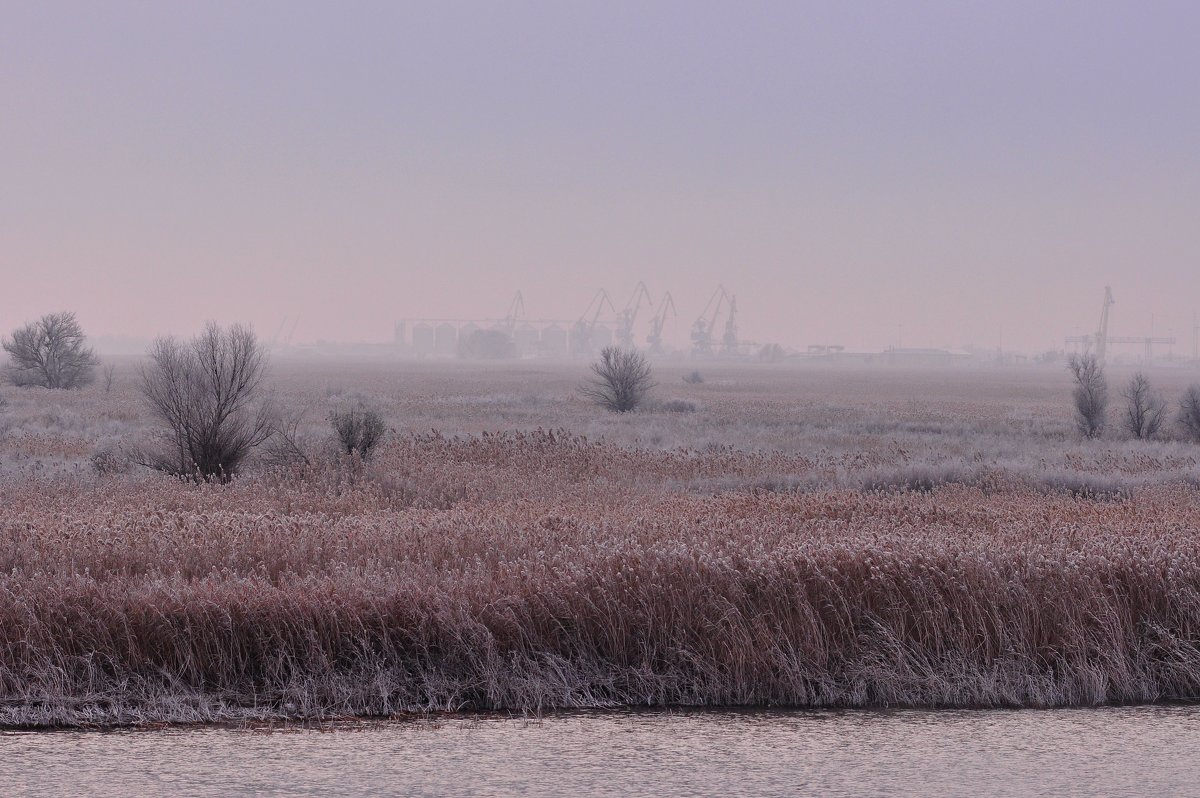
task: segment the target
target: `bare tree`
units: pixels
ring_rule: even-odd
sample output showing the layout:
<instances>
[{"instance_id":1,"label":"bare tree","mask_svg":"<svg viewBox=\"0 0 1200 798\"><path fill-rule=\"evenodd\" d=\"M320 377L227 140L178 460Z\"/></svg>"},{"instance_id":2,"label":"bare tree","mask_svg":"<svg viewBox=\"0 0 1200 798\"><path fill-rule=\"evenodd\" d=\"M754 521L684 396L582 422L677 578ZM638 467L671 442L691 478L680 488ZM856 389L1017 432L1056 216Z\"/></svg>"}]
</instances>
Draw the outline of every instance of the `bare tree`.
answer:
<instances>
[{"instance_id":1,"label":"bare tree","mask_svg":"<svg viewBox=\"0 0 1200 798\"><path fill-rule=\"evenodd\" d=\"M1136 439L1150 439L1157 435L1166 417L1166 402L1161 395L1154 392L1148 378L1139 371L1132 378L1122 393L1125 404L1123 419L1123 427Z\"/></svg>"},{"instance_id":2,"label":"bare tree","mask_svg":"<svg viewBox=\"0 0 1200 798\"><path fill-rule=\"evenodd\" d=\"M1105 426L1108 400L1107 381L1103 370L1103 366L1095 356L1090 355L1072 355L1068 362L1068 369L1072 374L1075 384L1073 398L1076 414L1076 426L1086 438L1097 438L1102 434Z\"/></svg>"},{"instance_id":3,"label":"bare tree","mask_svg":"<svg viewBox=\"0 0 1200 798\"><path fill-rule=\"evenodd\" d=\"M614 412L627 412L636 409L655 385L648 362L644 356L635 350L611 346L603 348L599 360L591 366L593 377L580 389L580 393L600 405Z\"/></svg>"},{"instance_id":4,"label":"bare tree","mask_svg":"<svg viewBox=\"0 0 1200 798\"><path fill-rule=\"evenodd\" d=\"M360 407L350 410L336 411L330 414L330 421L342 450L347 454L358 453L361 458L367 459L386 434L386 426L380 414L372 409Z\"/></svg>"},{"instance_id":5,"label":"bare tree","mask_svg":"<svg viewBox=\"0 0 1200 798\"><path fill-rule=\"evenodd\" d=\"M1193 385L1186 390L1180 405L1179 423L1192 441L1200 443L1200 385Z\"/></svg>"},{"instance_id":6,"label":"bare tree","mask_svg":"<svg viewBox=\"0 0 1200 798\"><path fill-rule=\"evenodd\" d=\"M265 459L268 465L277 468L287 468L312 465L311 447L306 435L301 431L305 413L301 412L286 417L278 416L273 420L271 432L265 447Z\"/></svg>"},{"instance_id":7,"label":"bare tree","mask_svg":"<svg viewBox=\"0 0 1200 798\"><path fill-rule=\"evenodd\" d=\"M15 386L38 386L54 389L71 389L80 388L94 381L94 370L99 361L92 349L86 345L86 337L73 312L49 314L14 331L11 337L0 344L11 358L5 374Z\"/></svg>"},{"instance_id":8,"label":"bare tree","mask_svg":"<svg viewBox=\"0 0 1200 798\"><path fill-rule=\"evenodd\" d=\"M202 333L187 343L170 337L157 339L150 352L150 363L141 371L142 390L153 411L168 427L166 450L142 461L146 464L180 477L225 482L231 480L250 452L270 435L274 427L270 408L260 399L261 386L266 370L266 354L252 330L239 324L224 329L211 322Z\"/></svg>"},{"instance_id":9,"label":"bare tree","mask_svg":"<svg viewBox=\"0 0 1200 798\"><path fill-rule=\"evenodd\" d=\"M110 393L113 385L115 372L115 365L111 363L107 363L102 370L104 389L105 393Z\"/></svg>"}]
</instances>

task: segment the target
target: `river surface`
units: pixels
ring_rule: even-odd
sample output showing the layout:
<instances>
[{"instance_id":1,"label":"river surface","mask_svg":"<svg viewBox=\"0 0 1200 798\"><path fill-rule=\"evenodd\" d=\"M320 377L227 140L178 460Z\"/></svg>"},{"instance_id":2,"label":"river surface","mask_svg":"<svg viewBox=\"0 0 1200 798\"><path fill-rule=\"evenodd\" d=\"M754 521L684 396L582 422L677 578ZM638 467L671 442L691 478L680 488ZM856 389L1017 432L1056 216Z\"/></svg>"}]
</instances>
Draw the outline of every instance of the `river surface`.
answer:
<instances>
[{"instance_id":1,"label":"river surface","mask_svg":"<svg viewBox=\"0 0 1200 798\"><path fill-rule=\"evenodd\" d=\"M488 717L344 724L321 728L241 728L211 727L110 731L0 732L0 794L7 796L366 796L389 795L472 796L881 796L904 795L937 796L1200 796L1200 706L1150 706L1060 710L900 711L690 711L571 714L529 720Z\"/></svg>"}]
</instances>

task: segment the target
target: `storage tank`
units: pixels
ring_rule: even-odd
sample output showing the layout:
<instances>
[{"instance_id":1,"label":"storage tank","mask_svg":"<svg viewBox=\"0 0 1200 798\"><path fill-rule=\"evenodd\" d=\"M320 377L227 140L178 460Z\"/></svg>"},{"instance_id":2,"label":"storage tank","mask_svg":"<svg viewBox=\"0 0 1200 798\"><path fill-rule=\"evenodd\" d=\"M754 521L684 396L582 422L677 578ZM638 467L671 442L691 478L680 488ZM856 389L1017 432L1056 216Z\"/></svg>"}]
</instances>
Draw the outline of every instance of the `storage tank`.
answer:
<instances>
[{"instance_id":1,"label":"storage tank","mask_svg":"<svg viewBox=\"0 0 1200 798\"><path fill-rule=\"evenodd\" d=\"M454 325L445 322L438 325L435 330L434 353L439 356L455 356L457 348L457 330Z\"/></svg>"},{"instance_id":2,"label":"storage tank","mask_svg":"<svg viewBox=\"0 0 1200 798\"><path fill-rule=\"evenodd\" d=\"M423 323L419 323L414 325L412 329L412 350L415 355L420 356L427 356L433 354L435 343L435 332L432 325Z\"/></svg>"},{"instance_id":3,"label":"storage tank","mask_svg":"<svg viewBox=\"0 0 1200 798\"><path fill-rule=\"evenodd\" d=\"M595 352L599 352L602 348L613 345L614 334L612 329L606 326L600 325L596 325L592 331L591 341Z\"/></svg>"},{"instance_id":4,"label":"storage tank","mask_svg":"<svg viewBox=\"0 0 1200 798\"><path fill-rule=\"evenodd\" d=\"M556 324L551 324L541 331L540 349L544 356L555 357L565 357L568 352L568 334L564 328Z\"/></svg>"},{"instance_id":5,"label":"storage tank","mask_svg":"<svg viewBox=\"0 0 1200 798\"><path fill-rule=\"evenodd\" d=\"M513 335L513 340L517 356L520 357L526 357L535 354L538 350L540 335L537 329L531 325L527 324L523 324L514 330Z\"/></svg>"}]
</instances>

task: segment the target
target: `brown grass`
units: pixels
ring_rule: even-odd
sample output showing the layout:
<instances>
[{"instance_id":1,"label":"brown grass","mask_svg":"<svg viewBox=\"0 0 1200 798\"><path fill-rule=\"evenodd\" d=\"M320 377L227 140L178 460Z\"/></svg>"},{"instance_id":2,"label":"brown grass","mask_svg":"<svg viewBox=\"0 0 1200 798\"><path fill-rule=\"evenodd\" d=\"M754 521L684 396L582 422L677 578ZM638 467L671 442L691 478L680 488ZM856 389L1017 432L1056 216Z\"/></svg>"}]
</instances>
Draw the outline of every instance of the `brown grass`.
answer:
<instances>
[{"instance_id":1,"label":"brown grass","mask_svg":"<svg viewBox=\"0 0 1200 798\"><path fill-rule=\"evenodd\" d=\"M779 449L700 443L695 417L736 436L734 411L703 395L695 414L663 414L670 433L694 445L668 449L628 439L632 427L614 426L592 441L562 430L475 434L471 424L489 405L457 384L440 397L394 401L454 415L457 435L398 432L369 463L346 458L291 472L259 472L228 486L194 485L137 474L96 475L69 463L95 425L112 437L108 418L130 418L117 391L111 408L91 393L71 396L61 414L85 420L53 427L24 395L15 397L18 429L0 443L7 467L0 484L0 724L50 725L334 717L467 708L527 711L622 704L764 704L810 706L1048 706L1195 698L1200 692L1200 497L1196 489L1194 450L1178 444L1082 444L1030 431L1027 425L1070 423L1047 403L970 410L952 399L911 411L854 405L848 420L819 424L823 409L789 410L777 386L736 388L751 423L785 438ZM530 413L528 422L585 412L567 397L545 402L503 401L499 413Z\"/></svg>"},{"instance_id":2,"label":"brown grass","mask_svg":"<svg viewBox=\"0 0 1200 798\"><path fill-rule=\"evenodd\" d=\"M957 705L1055 705L1193 697L1200 689L1200 603L1196 491L1184 485L1149 487L1122 501L1096 502L1005 483L1001 475L984 487L949 486L932 492L687 494L663 486L725 468L753 468L753 458L625 449L547 433L455 441L434 437L399 440L370 465L347 463L299 479L275 474L226 487L185 485L171 481L57 480L53 491L29 479L0 487L5 513L0 541L0 723L56 724L223 719L288 715L314 718L464 708L531 710L616 704Z\"/></svg>"}]
</instances>

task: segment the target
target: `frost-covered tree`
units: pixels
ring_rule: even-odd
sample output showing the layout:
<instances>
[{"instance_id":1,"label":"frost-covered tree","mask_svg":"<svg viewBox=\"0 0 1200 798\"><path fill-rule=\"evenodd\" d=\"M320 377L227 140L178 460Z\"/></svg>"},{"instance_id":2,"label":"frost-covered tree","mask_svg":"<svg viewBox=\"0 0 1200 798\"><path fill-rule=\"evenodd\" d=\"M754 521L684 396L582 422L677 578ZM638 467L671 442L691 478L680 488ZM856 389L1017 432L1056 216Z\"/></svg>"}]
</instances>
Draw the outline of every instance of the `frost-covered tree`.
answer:
<instances>
[{"instance_id":1,"label":"frost-covered tree","mask_svg":"<svg viewBox=\"0 0 1200 798\"><path fill-rule=\"evenodd\" d=\"M1087 438L1099 438L1105 428L1108 401L1107 382L1102 365L1095 356L1090 354L1081 356L1072 355L1068 363L1068 369L1072 374L1075 384L1073 392L1077 428Z\"/></svg>"},{"instance_id":2,"label":"frost-covered tree","mask_svg":"<svg viewBox=\"0 0 1200 798\"><path fill-rule=\"evenodd\" d=\"M71 389L80 388L94 381L94 373L99 361L93 350L86 345L86 337L73 312L50 313L16 330L0 344L8 354L10 361L5 368L5 376L14 384L20 386L39 386L52 389Z\"/></svg>"},{"instance_id":3,"label":"frost-covered tree","mask_svg":"<svg viewBox=\"0 0 1200 798\"><path fill-rule=\"evenodd\" d=\"M640 405L654 385L649 364L644 355L635 350L610 346L603 349L599 360L591 366L593 377L580 389L580 393L600 405L615 412L626 412L634 410Z\"/></svg>"},{"instance_id":4,"label":"frost-covered tree","mask_svg":"<svg viewBox=\"0 0 1200 798\"><path fill-rule=\"evenodd\" d=\"M206 481L230 481L252 450L266 440L275 428L270 410L260 397L266 366L266 352L251 329L238 325L223 329L211 322L202 333L187 343L170 337L157 339L151 350L149 363L142 370L142 390L152 410L167 426L166 447L144 459L145 464L178 476Z\"/></svg>"}]
</instances>

